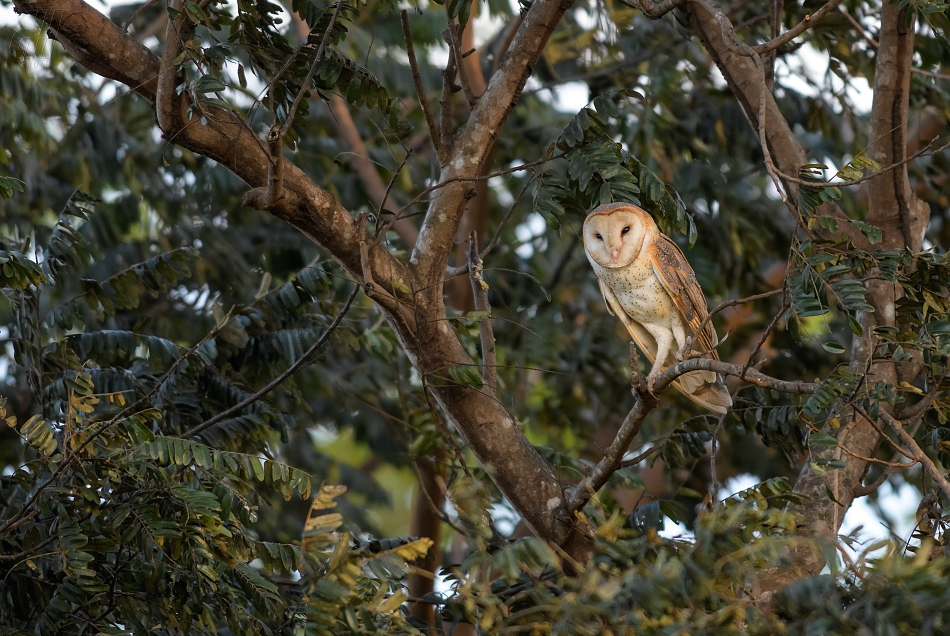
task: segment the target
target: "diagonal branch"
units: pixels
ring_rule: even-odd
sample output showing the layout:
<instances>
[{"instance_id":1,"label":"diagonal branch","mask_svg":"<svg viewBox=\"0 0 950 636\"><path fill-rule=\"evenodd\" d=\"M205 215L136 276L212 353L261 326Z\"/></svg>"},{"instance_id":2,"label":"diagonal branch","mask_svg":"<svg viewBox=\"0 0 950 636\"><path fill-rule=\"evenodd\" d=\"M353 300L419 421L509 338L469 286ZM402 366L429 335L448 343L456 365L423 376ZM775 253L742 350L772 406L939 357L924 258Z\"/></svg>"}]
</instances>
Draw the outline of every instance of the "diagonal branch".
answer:
<instances>
[{"instance_id":1,"label":"diagonal branch","mask_svg":"<svg viewBox=\"0 0 950 636\"><path fill-rule=\"evenodd\" d=\"M914 439L904 428L901 422L897 420L885 411L881 409L880 416L897 435L900 440L909 450L909 454L918 462L919 462L941 489L949 500L950 498L950 481L947 480L946 472L940 469L925 452L921 448Z\"/></svg>"},{"instance_id":2,"label":"diagonal branch","mask_svg":"<svg viewBox=\"0 0 950 636\"><path fill-rule=\"evenodd\" d=\"M83 0L16 0L17 10L45 21L68 51L78 51L77 62L90 64L91 70L124 83L151 102L156 102L162 62L158 57ZM357 281L363 278L354 217L327 191L319 186L293 163L287 162L283 176L285 197L268 211L290 223L327 250ZM270 161L269 152L262 140L241 118L226 110L208 107L207 124L171 117L170 128L162 127L163 136L182 147L217 161L252 187L267 186ZM371 268L376 279L398 282L398 287L410 287L411 273L405 265L394 258L384 246L378 246L370 251ZM412 320L412 316L399 307L393 307L402 320ZM187 109L188 95L183 93L180 98L182 113Z\"/></svg>"},{"instance_id":3,"label":"diagonal branch","mask_svg":"<svg viewBox=\"0 0 950 636\"><path fill-rule=\"evenodd\" d=\"M521 25L498 70L492 76L484 93L475 106L467 122L458 133L450 162L444 166L439 180L443 182L451 178L476 176L491 150L502 126L517 103L526 82L545 45L564 14L573 5L572 0L535 0L527 12ZM419 274L426 280L437 280L444 271L464 209L468 187L460 184L444 188L432 199L411 260L418 265Z\"/></svg>"},{"instance_id":4,"label":"diagonal branch","mask_svg":"<svg viewBox=\"0 0 950 636\"><path fill-rule=\"evenodd\" d=\"M624 419L614 439L605 451L603 457L594 468L590 475L584 478L576 487L567 505L569 511L573 513L581 509L590 499L597 492L606 484L609 479L622 465L622 459L633 440L639 433L646 416L657 406L659 390L654 395L647 391L645 381L638 371L638 365L636 345L630 342L630 364L632 376L633 393L636 400L634 406Z\"/></svg>"}]
</instances>

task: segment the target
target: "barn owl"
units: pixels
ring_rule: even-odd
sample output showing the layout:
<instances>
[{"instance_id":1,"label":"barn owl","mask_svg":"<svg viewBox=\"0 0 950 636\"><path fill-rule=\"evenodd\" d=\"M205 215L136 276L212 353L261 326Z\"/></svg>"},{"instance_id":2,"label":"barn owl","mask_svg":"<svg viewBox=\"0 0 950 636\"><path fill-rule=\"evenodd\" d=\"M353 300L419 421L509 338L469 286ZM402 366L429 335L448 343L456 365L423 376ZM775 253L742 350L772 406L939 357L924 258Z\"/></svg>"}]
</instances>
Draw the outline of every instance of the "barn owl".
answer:
<instances>
[{"instance_id":1,"label":"barn owl","mask_svg":"<svg viewBox=\"0 0 950 636\"><path fill-rule=\"evenodd\" d=\"M586 254L599 280L600 288L609 311L619 317L637 345L653 364L647 379L648 388L652 394L656 377L676 361L678 352L694 348L706 357L719 360L715 347L718 341L713 325L709 322L698 337L693 333L707 315L705 298L692 269L676 244L660 232L652 217L639 207L626 203L600 205L585 220L583 231ZM709 410L725 414L732 403L730 395L718 374L710 371L693 371L679 377L674 384L683 394Z\"/></svg>"}]
</instances>

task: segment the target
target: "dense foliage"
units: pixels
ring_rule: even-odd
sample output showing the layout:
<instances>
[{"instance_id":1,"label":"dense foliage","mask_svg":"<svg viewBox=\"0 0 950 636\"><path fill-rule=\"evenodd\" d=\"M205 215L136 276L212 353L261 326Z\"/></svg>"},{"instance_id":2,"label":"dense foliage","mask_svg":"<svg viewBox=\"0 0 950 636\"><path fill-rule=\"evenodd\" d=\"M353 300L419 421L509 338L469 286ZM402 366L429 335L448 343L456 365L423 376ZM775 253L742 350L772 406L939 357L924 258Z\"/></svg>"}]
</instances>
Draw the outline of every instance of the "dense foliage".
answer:
<instances>
[{"instance_id":1,"label":"dense foliage","mask_svg":"<svg viewBox=\"0 0 950 636\"><path fill-rule=\"evenodd\" d=\"M765 155L755 116L763 110L720 74L723 54L701 33L703 1L650 20L651 4L577 1L563 15L473 176L451 176L516 33L542 3L140 2L110 8L126 39L164 56L157 89L106 72L75 45L47 40L47 27L0 4L0 629L15 633L945 634L950 622L943 463L950 461L950 156L939 137L950 113L946 2L841 2L792 42L762 53L779 119L808 156L789 172L777 143ZM715 315L722 360L800 385L795 391L730 379L735 406L724 418L706 413L672 390L649 412L622 466L574 515L563 506L546 512L587 533L588 549L575 552L511 499L503 457L484 457L453 396L477 393L506 412L568 500L587 482L640 393L631 397L627 336L596 288L578 228L595 205L636 202L681 244L710 302L758 296ZM907 99L911 131L893 143L915 159L896 167L877 160L868 86L878 81L890 8L917 21ZM876 497L883 482L914 484L922 495L914 534L870 545L837 535L843 513L857 496ZM380 261L424 263L428 226L453 183L464 182L452 255L430 286L439 302L393 278L371 280ZM230 117L246 122L263 148L279 133L266 180L242 161L155 127L176 118L207 131ZM819 9L820 3L722 3L742 42L764 43ZM282 166L286 187L309 178L345 210L352 233L323 235L302 204L291 212L272 199ZM412 306L419 334L451 333L469 359L429 360L399 309ZM902 223L880 223L880 180L905 173L912 192L891 196ZM737 474L756 475L759 485L721 499L720 483ZM928 210L917 245L902 239L913 213ZM465 268L470 231L487 251ZM575 113L559 102L580 90L591 100ZM686 523L687 536L659 535L665 519ZM49 33L61 41L70 35L48 13ZM171 85L181 113L161 108ZM39 16L40 0L15 3Z\"/></svg>"}]
</instances>

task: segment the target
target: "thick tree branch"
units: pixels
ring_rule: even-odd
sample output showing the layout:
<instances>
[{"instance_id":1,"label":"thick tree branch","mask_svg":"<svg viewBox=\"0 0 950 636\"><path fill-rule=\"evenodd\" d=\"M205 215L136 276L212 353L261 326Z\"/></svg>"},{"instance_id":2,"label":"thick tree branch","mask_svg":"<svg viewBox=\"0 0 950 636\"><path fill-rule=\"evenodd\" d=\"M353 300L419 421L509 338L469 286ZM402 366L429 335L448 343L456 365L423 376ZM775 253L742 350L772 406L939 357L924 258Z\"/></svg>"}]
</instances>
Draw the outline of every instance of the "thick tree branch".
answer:
<instances>
[{"instance_id":1,"label":"thick tree branch","mask_svg":"<svg viewBox=\"0 0 950 636\"><path fill-rule=\"evenodd\" d=\"M791 508L806 514L807 531L815 535L834 536L854 499L863 492L862 480L869 462L858 457L872 458L883 434L873 422L853 409L846 409L838 431L829 427L825 431L838 437L838 447L812 455L845 460L845 468L831 471L817 470L813 461L805 465L795 487L796 493L807 497L807 503ZM904 158L909 94L909 80L913 59L914 25L905 8L898 9L896 3L883 3L880 44L876 62L870 136L873 141L868 154L883 165L895 164ZM883 229L883 239L879 247L919 251L928 219L928 208L921 204L909 187L906 164L897 169L878 175L870 181L868 221ZM867 298L874 311L856 314L864 335L853 338L850 371L857 375L864 375L864 384L870 387L880 382L896 386L901 381L913 382L917 370L914 365L905 365L899 370L893 361L874 360L873 353L878 343L873 329L878 326L896 326L896 303L901 292L899 285L875 277L867 282ZM802 548L791 556L802 571L816 575L824 565L823 556ZM768 595L797 578L786 571L775 570L767 573L761 587ZM847 446L850 456L841 455L842 446Z\"/></svg>"},{"instance_id":2,"label":"thick tree branch","mask_svg":"<svg viewBox=\"0 0 950 636\"><path fill-rule=\"evenodd\" d=\"M879 47L877 53L871 121L869 156L884 166L899 164L905 157L911 69L913 65L914 21L913 14L908 15L908 6L900 10L893 3L884 3ZM906 165L871 180L868 187L869 203L867 221L885 230L881 248L909 248L914 252L919 251L929 219L929 207L917 198L910 186Z\"/></svg>"},{"instance_id":3,"label":"thick tree branch","mask_svg":"<svg viewBox=\"0 0 950 636\"><path fill-rule=\"evenodd\" d=\"M96 60L95 70L107 77L130 82L130 87L150 101L156 101L161 64L160 59L83 0L17 0L17 10L45 20L63 39L70 38L66 49L79 47L86 58ZM284 169L284 198L268 211L290 223L327 250L358 280L363 279L356 224L351 214L339 204L331 194L317 185L290 161ZM162 130L164 137L187 149L217 161L253 187L266 187L270 162L268 150L258 135L241 119L231 112L211 107L206 109L209 115L206 125L197 120L175 119L175 112L168 112L173 126ZM370 250L371 267L376 280L394 282L400 287L411 287L411 274L406 266L393 258L382 245ZM412 320L401 305L391 308L405 320ZM187 109L187 94L180 97L182 113Z\"/></svg>"},{"instance_id":4,"label":"thick tree branch","mask_svg":"<svg viewBox=\"0 0 950 636\"><path fill-rule=\"evenodd\" d=\"M449 163L443 168L440 183L455 178L471 178L476 176L489 153L502 125L519 99L522 90L544 46L563 15L572 4L572 0L536 0L528 11L497 72L493 74L483 95L479 100L468 121L458 133ZM460 184L445 187L432 199L411 261L418 264L419 274L425 279L435 280L444 270L461 219L469 188Z\"/></svg>"},{"instance_id":5,"label":"thick tree branch","mask_svg":"<svg viewBox=\"0 0 950 636\"><path fill-rule=\"evenodd\" d=\"M59 42L78 63L97 74L124 83L154 104L157 88L158 68L156 55L134 38L127 35L105 16L80 0L19 0L13 4L17 12L32 15L50 26L49 36ZM109 51L109 56L101 55L103 51Z\"/></svg>"}]
</instances>

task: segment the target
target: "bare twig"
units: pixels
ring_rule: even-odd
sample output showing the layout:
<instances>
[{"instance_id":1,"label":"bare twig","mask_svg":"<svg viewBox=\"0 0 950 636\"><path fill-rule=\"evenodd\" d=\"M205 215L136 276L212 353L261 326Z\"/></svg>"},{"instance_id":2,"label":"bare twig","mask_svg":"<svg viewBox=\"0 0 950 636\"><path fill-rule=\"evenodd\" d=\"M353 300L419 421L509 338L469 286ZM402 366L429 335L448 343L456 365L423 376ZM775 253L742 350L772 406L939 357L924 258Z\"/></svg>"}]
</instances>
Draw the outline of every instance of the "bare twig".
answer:
<instances>
[{"instance_id":1,"label":"bare twig","mask_svg":"<svg viewBox=\"0 0 950 636\"><path fill-rule=\"evenodd\" d=\"M657 443L649 449L630 459L624 460L621 464L620 468L626 468L638 465L640 463L662 449L665 445L665 441Z\"/></svg>"},{"instance_id":2,"label":"bare twig","mask_svg":"<svg viewBox=\"0 0 950 636\"><path fill-rule=\"evenodd\" d=\"M494 391L497 383L497 369L495 343L490 314L491 310L487 296L488 285L482 278L483 266L478 250L477 235L473 230L470 235L470 242L467 259L474 298L474 307L476 311L488 314L479 321L479 332L482 355L482 375L485 383Z\"/></svg>"},{"instance_id":3,"label":"bare twig","mask_svg":"<svg viewBox=\"0 0 950 636\"><path fill-rule=\"evenodd\" d=\"M748 358L743 367L743 376L749 368L754 366L753 361L758 354L779 321L785 314L789 307L788 297L787 294L783 298L782 307L773 317L769 324L763 332L750 353Z\"/></svg>"},{"instance_id":4,"label":"bare twig","mask_svg":"<svg viewBox=\"0 0 950 636\"><path fill-rule=\"evenodd\" d=\"M443 35L446 42L449 46L450 54L454 58L458 78L467 101L470 107L474 107L477 99L470 84L466 73L462 55L459 35L456 29L458 21L450 20L447 29L443 31ZM446 3L446 10L450 5Z\"/></svg>"},{"instance_id":5,"label":"bare twig","mask_svg":"<svg viewBox=\"0 0 950 636\"><path fill-rule=\"evenodd\" d=\"M413 41L410 33L407 10L402 10L400 14L404 38L406 43L411 73L420 104L440 163L444 164L447 159L447 154L443 146L439 128L435 125L435 120L423 85L417 61L415 55Z\"/></svg>"},{"instance_id":6,"label":"bare twig","mask_svg":"<svg viewBox=\"0 0 950 636\"><path fill-rule=\"evenodd\" d=\"M505 226L512 216L515 209L530 185L534 180L534 175L524 186L509 208L499 225L495 233L489 242L481 251L479 255L479 259L484 259L496 245ZM470 269L469 263L467 261L465 264L455 267L450 266L446 268L446 277L453 277L463 275L469 273Z\"/></svg>"},{"instance_id":7,"label":"bare twig","mask_svg":"<svg viewBox=\"0 0 950 636\"><path fill-rule=\"evenodd\" d=\"M572 513L580 509L590 500L591 496L602 488L613 474L622 466L622 458L633 440L639 432L646 417L658 402L658 397L646 389L646 382L639 372L635 345L630 343L630 362L632 377L633 391L636 401L634 406L626 416L614 439L605 451L603 457L590 474L578 483L567 504L568 511Z\"/></svg>"},{"instance_id":8,"label":"bare twig","mask_svg":"<svg viewBox=\"0 0 950 636\"><path fill-rule=\"evenodd\" d=\"M905 430L901 422L882 409L880 412L881 417L897 435L903 444L909 447L909 451L915 460L921 463L924 469L928 472L944 493L947 498L950 499L950 484L945 475L915 441L912 435Z\"/></svg>"},{"instance_id":9,"label":"bare twig","mask_svg":"<svg viewBox=\"0 0 950 636\"><path fill-rule=\"evenodd\" d=\"M356 286L335 318L316 342L312 345L285 371L279 375L266 385L240 402L211 418L197 425L183 434L182 438L190 438L202 432L208 428L257 401L280 384L287 378L308 362L309 358L323 345L342 321L360 290L360 286Z\"/></svg>"},{"instance_id":10,"label":"bare twig","mask_svg":"<svg viewBox=\"0 0 950 636\"><path fill-rule=\"evenodd\" d=\"M875 48L879 48L879 43L867 32L857 19L853 16L845 9L842 7L839 11L855 28L864 39Z\"/></svg>"},{"instance_id":11,"label":"bare twig","mask_svg":"<svg viewBox=\"0 0 950 636\"><path fill-rule=\"evenodd\" d=\"M345 0L338 0L326 30L324 33L310 68L301 86L301 89L295 97L288 112L284 123L280 130L280 141L282 142L284 137L292 124L297 110L303 98L304 94L309 93L309 88L315 74L317 68L322 60L325 51L331 34L342 8L345 4Z\"/></svg>"},{"instance_id":12,"label":"bare twig","mask_svg":"<svg viewBox=\"0 0 950 636\"><path fill-rule=\"evenodd\" d=\"M784 288L780 288L766 292L749 296L744 298L728 300L722 302L709 312L694 332L696 334L701 334L706 326L716 314L727 308L771 297L782 293Z\"/></svg>"},{"instance_id":13,"label":"bare twig","mask_svg":"<svg viewBox=\"0 0 950 636\"><path fill-rule=\"evenodd\" d=\"M136 9L127 21L120 27L125 31L129 30L128 29L138 16L149 8L157 2L157 0L149 0Z\"/></svg>"},{"instance_id":14,"label":"bare twig","mask_svg":"<svg viewBox=\"0 0 950 636\"><path fill-rule=\"evenodd\" d=\"M412 153L411 148L393 173L392 177L387 185L382 201L378 205L376 214L377 226L382 216L384 205L389 199L390 193L398 176L407 163ZM403 220L398 217L398 215L394 215L382 228L378 230L374 245L379 243L385 235L387 231L398 223Z\"/></svg>"},{"instance_id":15,"label":"bare twig","mask_svg":"<svg viewBox=\"0 0 950 636\"><path fill-rule=\"evenodd\" d=\"M401 214L421 201L425 196L450 184L455 183L467 182L472 183L487 180L510 173L522 171L564 157L566 153L560 153L555 155L504 169L489 174L466 177L451 177L446 179L426 188L416 195L411 201L401 208L400 213Z\"/></svg>"}]
</instances>

